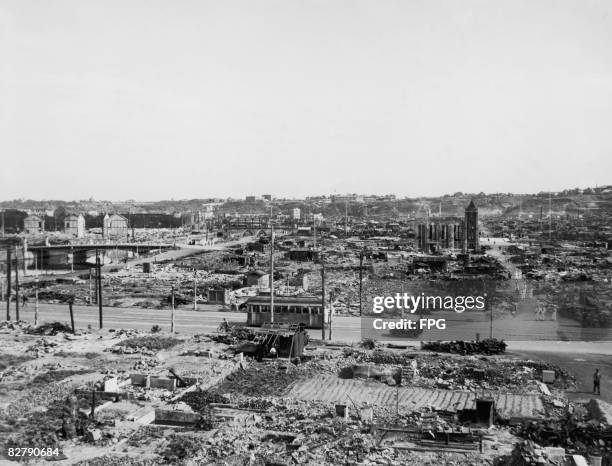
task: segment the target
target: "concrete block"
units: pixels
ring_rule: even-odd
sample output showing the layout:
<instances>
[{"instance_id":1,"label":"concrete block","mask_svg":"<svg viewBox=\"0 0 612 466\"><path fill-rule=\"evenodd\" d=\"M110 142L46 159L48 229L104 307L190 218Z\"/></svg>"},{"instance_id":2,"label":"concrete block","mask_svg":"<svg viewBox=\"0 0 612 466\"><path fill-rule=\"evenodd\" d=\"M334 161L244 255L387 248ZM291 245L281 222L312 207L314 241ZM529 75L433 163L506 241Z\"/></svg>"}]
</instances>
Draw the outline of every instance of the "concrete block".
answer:
<instances>
[{"instance_id":1,"label":"concrete block","mask_svg":"<svg viewBox=\"0 0 612 466\"><path fill-rule=\"evenodd\" d=\"M130 380L132 385L143 386L145 386L146 382L147 376L146 374L131 374L130 376Z\"/></svg>"},{"instance_id":2,"label":"concrete block","mask_svg":"<svg viewBox=\"0 0 612 466\"><path fill-rule=\"evenodd\" d=\"M564 458L565 456L565 449L560 447L545 447L544 450L545 453L548 458Z\"/></svg>"},{"instance_id":3,"label":"concrete block","mask_svg":"<svg viewBox=\"0 0 612 466\"><path fill-rule=\"evenodd\" d=\"M580 455L572 455L570 465L575 466L590 466L584 457L585 456Z\"/></svg>"},{"instance_id":4,"label":"concrete block","mask_svg":"<svg viewBox=\"0 0 612 466\"><path fill-rule=\"evenodd\" d=\"M107 392L118 392L119 388L118 383L118 379L116 378L110 378L112 379L105 380L104 383L104 391Z\"/></svg>"},{"instance_id":5,"label":"concrete block","mask_svg":"<svg viewBox=\"0 0 612 466\"><path fill-rule=\"evenodd\" d=\"M155 419L155 410L151 408L147 407L139 410L133 414L133 419L135 423L140 424L145 424L143 425L151 424Z\"/></svg>"},{"instance_id":6,"label":"concrete block","mask_svg":"<svg viewBox=\"0 0 612 466\"><path fill-rule=\"evenodd\" d=\"M95 429L93 430L88 432L87 434L88 440L92 442L99 441L101 438L102 437L101 432L99 429Z\"/></svg>"},{"instance_id":7,"label":"concrete block","mask_svg":"<svg viewBox=\"0 0 612 466\"><path fill-rule=\"evenodd\" d=\"M159 377L155 377L151 376L150 379L150 388L156 388L168 390L170 391L174 391L176 387L176 378Z\"/></svg>"},{"instance_id":8,"label":"concrete block","mask_svg":"<svg viewBox=\"0 0 612 466\"><path fill-rule=\"evenodd\" d=\"M201 417L198 413L178 410L156 409L155 412L155 423L159 423L161 424L165 423L172 424L195 424Z\"/></svg>"},{"instance_id":9,"label":"concrete block","mask_svg":"<svg viewBox=\"0 0 612 466\"><path fill-rule=\"evenodd\" d=\"M545 395L549 396L551 395L550 391L547 386L544 383L537 381L536 382L541 392Z\"/></svg>"},{"instance_id":10,"label":"concrete block","mask_svg":"<svg viewBox=\"0 0 612 466\"><path fill-rule=\"evenodd\" d=\"M542 373L542 379L544 383L554 383L556 377L555 375L555 371L551 370L543 370Z\"/></svg>"}]
</instances>

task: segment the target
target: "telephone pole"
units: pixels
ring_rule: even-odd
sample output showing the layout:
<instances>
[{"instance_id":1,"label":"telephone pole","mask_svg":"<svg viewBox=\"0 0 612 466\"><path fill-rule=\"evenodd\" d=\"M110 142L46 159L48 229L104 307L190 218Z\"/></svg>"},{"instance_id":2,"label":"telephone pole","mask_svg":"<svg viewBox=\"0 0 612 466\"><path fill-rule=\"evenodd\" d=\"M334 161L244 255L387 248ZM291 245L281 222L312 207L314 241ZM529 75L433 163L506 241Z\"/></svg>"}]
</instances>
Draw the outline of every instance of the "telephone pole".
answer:
<instances>
[{"instance_id":1,"label":"telephone pole","mask_svg":"<svg viewBox=\"0 0 612 466\"><path fill-rule=\"evenodd\" d=\"M99 252L96 248L96 253L97 285L97 296L99 311L99 328L102 329L103 327L103 316L102 295L102 286L101 279L102 281L101 270L101 266Z\"/></svg>"},{"instance_id":2,"label":"telephone pole","mask_svg":"<svg viewBox=\"0 0 612 466\"><path fill-rule=\"evenodd\" d=\"M362 315L362 289L363 271L362 269L363 265L364 253L363 248L360 252L359 273L359 312L360 318Z\"/></svg>"},{"instance_id":3,"label":"telephone pole","mask_svg":"<svg viewBox=\"0 0 612 466\"><path fill-rule=\"evenodd\" d=\"M493 308L491 305L490 310L490 333L489 338L493 339ZM488 306L489 307L487 302L486 300L487 294L487 290L486 283L483 278L483 290L485 298L485 310Z\"/></svg>"},{"instance_id":4,"label":"telephone pole","mask_svg":"<svg viewBox=\"0 0 612 466\"><path fill-rule=\"evenodd\" d=\"M15 246L15 300L16 320L18 321L20 320L19 305L19 273L18 252L18 248L19 247Z\"/></svg>"},{"instance_id":5,"label":"telephone pole","mask_svg":"<svg viewBox=\"0 0 612 466\"><path fill-rule=\"evenodd\" d=\"M549 195L549 242L551 241L552 229L552 192L550 192Z\"/></svg>"},{"instance_id":6,"label":"telephone pole","mask_svg":"<svg viewBox=\"0 0 612 466\"><path fill-rule=\"evenodd\" d=\"M197 272L194 266L193 273L194 271L193 280L194 297L193 300L193 310L196 311L197 311Z\"/></svg>"},{"instance_id":7,"label":"telephone pole","mask_svg":"<svg viewBox=\"0 0 612 466\"><path fill-rule=\"evenodd\" d=\"M34 324L36 328L38 326L39 308L38 296L39 280L38 275L36 275L35 280L35 307Z\"/></svg>"},{"instance_id":8,"label":"telephone pole","mask_svg":"<svg viewBox=\"0 0 612 466\"><path fill-rule=\"evenodd\" d=\"M321 249L320 258L322 269L321 267L322 287L322 299L321 303L322 313L322 319L321 323L322 333L322 340L325 340L325 265L323 251L323 235L321 241Z\"/></svg>"},{"instance_id":9,"label":"telephone pole","mask_svg":"<svg viewBox=\"0 0 612 466\"><path fill-rule=\"evenodd\" d=\"M273 225L271 222L271 237L270 260L270 275L269 279L270 293L270 322L274 324L274 232Z\"/></svg>"},{"instance_id":10,"label":"telephone pole","mask_svg":"<svg viewBox=\"0 0 612 466\"><path fill-rule=\"evenodd\" d=\"M348 201L345 201L345 236L348 236Z\"/></svg>"},{"instance_id":11,"label":"telephone pole","mask_svg":"<svg viewBox=\"0 0 612 466\"><path fill-rule=\"evenodd\" d=\"M6 314L7 322L11 320L10 308L11 292L11 252L10 247L7 247L7 293L6 300L7 298L6 307Z\"/></svg>"},{"instance_id":12,"label":"telephone pole","mask_svg":"<svg viewBox=\"0 0 612 466\"><path fill-rule=\"evenodd\" d=\"M329 321L329 325L328 340L332 341L332 324L333 304L334 294L333 290L331 291L330 292L330 308Z\"/></svg>"},{"instance_id":13,"label":"telephone pole","mask_svg":"<svg viewBox=\"0 0 612 466\"><path fill-rule=\"evenodd\" d=\"M174 334L175 314L175 288L172 284L171 295L171 333Z\"/></svg>"}]
</instances>

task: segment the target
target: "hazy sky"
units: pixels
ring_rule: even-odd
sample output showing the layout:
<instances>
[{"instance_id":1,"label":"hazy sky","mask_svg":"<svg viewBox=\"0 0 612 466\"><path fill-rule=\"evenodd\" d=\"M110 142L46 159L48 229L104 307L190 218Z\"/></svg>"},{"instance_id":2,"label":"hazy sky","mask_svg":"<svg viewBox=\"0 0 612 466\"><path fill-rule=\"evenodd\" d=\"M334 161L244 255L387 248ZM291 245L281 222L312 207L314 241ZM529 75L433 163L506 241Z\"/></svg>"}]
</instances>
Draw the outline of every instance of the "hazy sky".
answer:
<instances>
[{"instance_id":1,"label":"hazy sky","mask_svg":"<svg viewBox=\"0 0 612 466\"><path fill-rule=\"evenodd\" d=\"M533 192L612 183L612 1L575 0L214 0L72 0L0 0L0 198L137 199L186 198L270 193L277 196L299 196L337 192L390 193L413 196L461 192Z\"/></svg>"}]
</instances>

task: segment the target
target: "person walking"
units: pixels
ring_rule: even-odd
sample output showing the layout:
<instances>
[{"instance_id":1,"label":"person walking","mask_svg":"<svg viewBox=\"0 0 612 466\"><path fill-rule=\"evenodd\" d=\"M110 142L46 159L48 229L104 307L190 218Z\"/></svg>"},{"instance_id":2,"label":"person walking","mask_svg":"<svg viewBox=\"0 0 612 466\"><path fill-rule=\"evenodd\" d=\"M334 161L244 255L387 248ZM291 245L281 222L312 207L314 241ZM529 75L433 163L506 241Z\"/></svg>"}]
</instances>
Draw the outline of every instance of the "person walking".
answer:
<instances>
[{"instance_id":1,"label":"person walking","mask_svg":"<svg viewBox=\"0 0 612 466\"><path fill-rule=\"evenodd\" d=\"M599 395L601 394L600 391L601 374L599 370L600 369L596 369L593 375L593 393Z\"/></svg>"}]
</instances>

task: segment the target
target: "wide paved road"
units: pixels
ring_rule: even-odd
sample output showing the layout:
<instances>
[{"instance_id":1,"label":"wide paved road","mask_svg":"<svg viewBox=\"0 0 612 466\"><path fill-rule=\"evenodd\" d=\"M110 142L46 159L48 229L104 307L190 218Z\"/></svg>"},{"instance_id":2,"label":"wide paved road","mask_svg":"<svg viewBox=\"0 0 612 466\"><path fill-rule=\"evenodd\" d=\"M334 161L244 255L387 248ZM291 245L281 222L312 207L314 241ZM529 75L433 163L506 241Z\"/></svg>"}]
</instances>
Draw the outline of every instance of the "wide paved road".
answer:
<instances>
[{"instance_id":1,"label":"wide paved road","mask_svg":"<svg viewBox=\"0 0 612 466\"><path fill-rule=\"evenodd\" d=\"M534 323L525 322L521 327L522 332L517 332L513 338L506 338L509 344L509 349L529 351L550 351L566 353L585 353L612 354L612 345L609 341L596 343L576 341L572 342L542 341L539 337L539 332ZM104 329L132 328L149 331L153 325L158 325L168 332L170 328L171 311L167 309L120 308L103 307ZM175 330L180 333L190 335L215 331L224 318L231 322L246 322L246 314L211 310L196 312L189 309L176 309L175 314ZM332 333L333 340L350 343L360 342L362 338L361 319L357 317L336 317L333 322ZM61 321L68 323L70 318L68 306L64 304L41 304L39 308L39 322ZM86 329L89 324L94 329L98 329L98 308L94 306L74 306L75 326L79 329ZM473 339L476 331L480 330L481 338L488 336L488 322L484 318L479 322L464 322L460 333L453 332L453 338ZM20 319L34 323L34 305L30 303L26 308L20 310ZM445 339L444 330L435 333L423 334L422 339ZM321 330L309 329L312 338L321 338ZM508 322L498 321L494 327L494 336L498 336L496 332L496 326L503 328ZM5 317L5 302L0 308L0 316ZM419 345L418 341L403 340L408 344ZM15 318L14 304L11 308L11 318ZM383 335L381 341L393 341ZM533 329L534 334L530 334L528 326Z\"/></svg>"},{"instance_id":2,"label":"wide paved road","mask_svg":"<svg viewBox=\"0 0 612 466\"><path fill-rule=\"evenodd\" d=\"M132 328L142 330L150 330L153 325L158 325L169 332L171 320L171 311L167 309L152 309L103 307L103 328L108 329ZM246 321L246 314L214 311L198 312L192 310L176 309L175 314L175 331L186 334L206 333L217 329L223 318L238 321ZM97 306L87 306L75 305L73 309L76 329L86 329L89 324L94 329L99 329L99 311ZM64 304L40 304L39 306L39 322L61 321L67 323L71 322L68 305ZM31 302L25 309L20 309L20 319L34 323L34 306ZM6 306L5 302L1 312L5 318ZM12 319L16 318L13 305L11 311Z\"/></svg>"}]
</instances>

